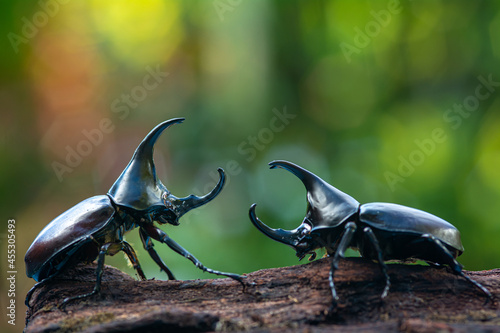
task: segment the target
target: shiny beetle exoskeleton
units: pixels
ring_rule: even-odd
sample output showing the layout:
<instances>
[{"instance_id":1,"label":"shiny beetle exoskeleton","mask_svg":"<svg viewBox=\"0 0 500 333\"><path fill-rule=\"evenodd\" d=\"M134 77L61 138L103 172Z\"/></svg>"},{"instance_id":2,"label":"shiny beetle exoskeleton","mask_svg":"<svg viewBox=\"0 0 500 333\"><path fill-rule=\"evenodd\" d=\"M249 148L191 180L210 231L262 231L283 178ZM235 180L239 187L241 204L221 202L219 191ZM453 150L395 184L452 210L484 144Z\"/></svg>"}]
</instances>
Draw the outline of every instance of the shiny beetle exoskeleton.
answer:
<instances>
[{"instance_id":1,"label":"shiny beetle exoskeleton","mask_svg":"<svg viewBox=\"0 0 500 333\"><path fill-rule=\"evenodd\" d=\"M390 285L390 281L385 260L421 259L430 263L448 265L454 273L464 278L480 290L491 300L492 295L486 288L463 273L462 266L456 259L463 251L459 232L454 226L442 219L424 211L400 205L388 203L370 203L362 205L352 197L340 191L312 173L288 161L274 161L270 163L271 168L279 167L289 171L298 177L303 183L307 191L307 200L308 204L306 216L300 226L293 230L273 229L264 224L255 214L255 203L250 207L250 220L263 233L272 239L290 246L295 250L300 260L310 253L310 260L316 258L316 249L325 248L331 259L331 267L329 277L330 286L334 305L339 300L334 285L334 273L338 266L339 261L348 247L358 249L362 257L377 261L385 277L385 286L381 297L386 298Z\"/></svg>"},{"instance_id":2,"label":"shiny beetle exoskeleton","mask_svg":"<svg viewBox=\"0 0 500 333\"><path fill-rule=\"evenodd\" d=\"M183 198L178 198L169 192L156 175L153 153L155 143L163 131L171 125L181 123L184 118L176 118L164 122L155 127L138 146L130 162L105 196L100 195L84 200L60 215L47 225L36 238L26 253L25 259L27 276L39 282L28 292L25 303L28 307L31 295L36 288L50 280L67 267L85 261L91 261L97 258L96 283L93 291L87 294L66 298L61 305L75 299L91 296L99 292L105 257L123 251L127 255L142 280L146 279L133 248L123 238L124 234L133 229L138 228L143 245L157 265L168 275L169 279L176 279L152 246L154 240L167 244L171 249L190 260L200 269L214 274L226 276L241 282L240 275L216 271L206 267L197 259L163 232L154 223L178 225L180 217L192 209L207 203L216 197L222 189L225 181L225 175L222 169L218 169L220 180L211 192L201 197L193 195Z\"/></svg>"}]
</instances>

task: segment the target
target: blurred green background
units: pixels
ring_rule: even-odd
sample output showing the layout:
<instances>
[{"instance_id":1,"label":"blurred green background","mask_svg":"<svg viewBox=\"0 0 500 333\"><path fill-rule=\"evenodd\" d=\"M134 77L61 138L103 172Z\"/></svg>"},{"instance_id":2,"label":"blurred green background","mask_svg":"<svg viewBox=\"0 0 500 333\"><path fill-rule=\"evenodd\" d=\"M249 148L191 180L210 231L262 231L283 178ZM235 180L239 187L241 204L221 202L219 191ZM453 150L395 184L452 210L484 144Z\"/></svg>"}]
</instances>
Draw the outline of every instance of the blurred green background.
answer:
<instances>
[{"instance_id":1,"label":"blurred green background","mask_svg":"<svg viewBox=\"0 0 500 333\"><path fill-rule=\"evenodd\" d=\"M59 214L87 197L105 193L126 165L139 141L159 122L175 117L186 117L186 122L168 129L157 142L155 158L160 178L175 195L202 194L212 187L217 166L225 168L229 182L215 201L184 216L179 227L166 226L162 229L211 268L243 274L264 268L299 264L293 250L260 234L248 220L248 207L257 201L257 214L270 226L291 229L300 225L306 208L305 191L299 180L283 170L268 170L267 163L274 159L287 159L308 169L362 202L389 201L421 209L446 219L461 230L465 252L460 260L469 271L500 267L500 178L497 171L500 166L500 3L491 1L228 1L88 1L46 0L1 2L0 86L1 126L0 168L1 256L3 278L7 270L7 219L16 219L17 329L23 325L25 294L34 282L24 276L24 253L41 229ZM159 243L156 248L179 279L214 278ZM142 248L136 230L125 237L134 245L148 278L166 279ZM105 261L136 276L121 254ZM6 279L2 278L1 306L7 306Z\"/></svg>"}]
</instances>

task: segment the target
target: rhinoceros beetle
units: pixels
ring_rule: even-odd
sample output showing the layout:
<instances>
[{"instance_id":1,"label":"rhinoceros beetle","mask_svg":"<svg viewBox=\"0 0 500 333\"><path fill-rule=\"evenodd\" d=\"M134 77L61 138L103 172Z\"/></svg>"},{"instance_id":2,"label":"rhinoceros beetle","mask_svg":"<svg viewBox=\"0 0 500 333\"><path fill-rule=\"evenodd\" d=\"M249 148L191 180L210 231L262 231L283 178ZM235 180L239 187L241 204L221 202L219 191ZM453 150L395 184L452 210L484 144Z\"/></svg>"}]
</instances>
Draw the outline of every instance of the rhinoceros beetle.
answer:
<instances>
[{"instance_id":1,"label":"rhinoceros beetle","mask_svg":"<svg viewBox=\"0 0 500 333\"><path fill-rule=\"evenodd\" d=\"M171 125L181 123L185 118L175 118L159 124L144 138L137 148L131 160L106 195L100 195L84 200L60 215L51 222L41 231L27 251L25 258L27 276L39 282L27 293L25 304L29 307L29 300L35 289L50 280L67 267L81 262L92 261L97 258L96 281L93 291L86 294L66 298L61 305L73 300L90 296L100 291L105 255L113 255L122 250L127 256L141 279L146 279L135 252L131 245L123 239L124 234L133 229L138 227L143 246L157 265L167 274L169 279L175 279L174 275L158 255L153 246L153 239L166 244L173 250L191 261L199 268L210 273L226 276L241 282L241 275L216 271L206 267L196 258L168 236L165 232L154 225L153 223L179 225L179 218L192 209L207 203L216 197L222 189L225 181L225 175L222 169L218 169L220 179L212 191L201 197L191 195L184 198L179 198L170 193L157 177L153 157L154 145L161 133Z\"/></svg>"},{"instance_id":2,"label":"rhinoceros beetle","mask_svg":"<svg viewBox=\"0 0 500 333\"><path fill-rule=\"evenodd\" d=\"M293 230L273 229L264 224L255 214L256 203L252 205L249 212L252 223L263 233L272 239L290 246L295 250L299 260L310 254L309 260L314 260L317 249L324 248L331 258L331 268L329 274L329 282L334 306L339 298L334 287L334 273L338 268L339 261L348 247L357 249L362 257L377 261L385 279L385 287L380 298L386 298L390 287L390 278L387 272L386 260L420 259L435 265L448 265L454 273L461 276L478 288L487 296L487 301L493 297L486 288L463 273L462 266L456 259L463 251L459 232L453 225L438 217L420 210L392 203L368 203L362 205L352 197L342 192L312 173L290 162L281 160L269 163L271 169L279 167L291 172L302 181L307 191L307 213L301 225Z\"/></svg>"}]
</instances>

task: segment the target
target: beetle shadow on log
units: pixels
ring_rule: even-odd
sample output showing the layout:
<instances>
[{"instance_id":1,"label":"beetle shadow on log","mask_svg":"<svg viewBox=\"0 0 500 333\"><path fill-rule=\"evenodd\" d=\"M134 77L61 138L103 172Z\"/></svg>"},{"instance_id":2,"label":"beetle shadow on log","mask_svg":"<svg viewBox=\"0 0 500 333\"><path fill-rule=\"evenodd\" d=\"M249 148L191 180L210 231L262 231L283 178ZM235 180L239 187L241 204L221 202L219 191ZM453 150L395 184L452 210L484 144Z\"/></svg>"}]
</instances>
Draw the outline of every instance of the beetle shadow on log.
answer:
<instances>
[{"instance_id":1,"label":"beetle shadow on log","mask_svg":"<svg viewBox=\"0 0 500 333\"><path fill-rule=\"evenodd\" d=\"M392 284L388 296L383 300L379 299L385 284L377 263L360 258L341 259L335 280L340 300L334 311L330 311L332 300L328 282L329 258L323 258L307 264L280 268L265 269L247 274L248 284L245 293L238 282L227 278L210 280L168 281L151 280L138 281L114 268L106 266L100 295L69 303L63 312L56 307L65 297L86 293L93 288L95 280L95 264L86 266L80 265L42 287L33 294L32 307L28 312L26 332L134 332L174 330L187 332L224 330L229 331L272 331L312 329L316 331L365 332L411 330L421 331L425 328L430 331L441 330L500 332L500 311L495 304L484 305L484 296L464 279L451 273L448 269L417 265L389 264L388 269ZM500 297L500 268L495 270L465 273L487 286L496 297Z\"/></svg>"}]
</instances>

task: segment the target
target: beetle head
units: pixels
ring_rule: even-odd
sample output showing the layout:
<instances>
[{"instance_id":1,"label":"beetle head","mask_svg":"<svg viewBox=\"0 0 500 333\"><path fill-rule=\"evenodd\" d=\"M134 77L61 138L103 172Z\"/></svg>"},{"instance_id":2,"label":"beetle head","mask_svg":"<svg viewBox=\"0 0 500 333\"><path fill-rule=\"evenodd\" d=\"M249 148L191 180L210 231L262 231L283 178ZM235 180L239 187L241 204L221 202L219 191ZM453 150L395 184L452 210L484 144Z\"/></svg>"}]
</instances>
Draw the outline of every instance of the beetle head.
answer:
<instances>
[{"instance_id":1,"label":"beetle head","mask_svg":"<svg viewBox=\"0 0 500 333\"><path fill-rule=\"evenodd\" d=\"M109 190L108 194L116 204L131 209L135 212L139 212L149 216L154 220L162 224L167 223L179 225L179 218L190 210L200 206L214 199L222 189L225 181L225 176L223 170L219 168L218 170L220 177L219 181L213 190L204 196L200 197L193 195L188 196L184 198L179 198L170 193L170 192L157 177L153 157L154 145L163 131L171 125L183 122L185 118L175 118L159 124L144 138L137 148L130 162Z\"/></svg>"},{"instance_id":2,"label":"beetle head","mask_svg":"<svg viewBox=\"0 0 500 333\"><path fill-rule=\"evenodd\" d=\"M255 214L255 203L250 209L250 218L253 224L262 232L269 237L275 240L288 245L295 249L300 260L307 254L312 254L314 250L323 247L327 247L331 245L328 239L323 239L325 234L322 230L338 226L347 220L356 213L360 204L352 197L340 191L312 173L288 161L274 161L269 164L272 169L280 167L291 172L299 178L303 183L307 191L306 199L308 203L306 216L298 228L293 230L273 229L264 224Z\"/></svg>"}]
</instances>

